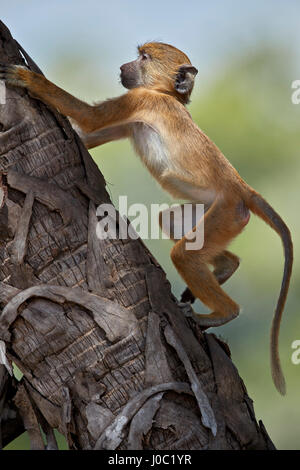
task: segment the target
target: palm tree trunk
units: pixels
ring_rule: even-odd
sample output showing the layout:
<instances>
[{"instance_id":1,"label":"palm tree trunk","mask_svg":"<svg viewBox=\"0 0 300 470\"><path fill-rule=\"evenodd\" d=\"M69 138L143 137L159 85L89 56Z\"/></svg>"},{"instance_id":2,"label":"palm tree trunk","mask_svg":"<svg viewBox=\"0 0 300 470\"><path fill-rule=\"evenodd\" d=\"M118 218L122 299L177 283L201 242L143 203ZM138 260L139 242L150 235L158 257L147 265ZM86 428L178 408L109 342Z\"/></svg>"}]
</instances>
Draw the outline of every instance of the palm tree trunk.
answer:
<instances>
[{"instance_id":1,"label":"palm tree trunk","mask_svg":"<svg viewBox=\"0 0 300 470\"><path fill-rule=\"evenodd\" d=\"M1 183L0 238L0 299L2 311L0 318L0 402L2 446L24 430L28 431L32 449L44 449L40 428L45 432L48 448L57 448L52 429L57 429L67 438L70 449L274 449L262 423L257 424L252 403L231 359L228 347L212 334L203 333L192 319L184 315L172 294L164 273L159 265L140 240L100 240L96 235L96 205L110 202L102 175L66 119L20 89L6 88L0 84L0 158ZM0 22L0 63L27 64L32 69L39 71L36 65L12 37L4 24ZM24 376L18 383L10 374L12 362L16 364Z\"/></svg>"}]
</instances>

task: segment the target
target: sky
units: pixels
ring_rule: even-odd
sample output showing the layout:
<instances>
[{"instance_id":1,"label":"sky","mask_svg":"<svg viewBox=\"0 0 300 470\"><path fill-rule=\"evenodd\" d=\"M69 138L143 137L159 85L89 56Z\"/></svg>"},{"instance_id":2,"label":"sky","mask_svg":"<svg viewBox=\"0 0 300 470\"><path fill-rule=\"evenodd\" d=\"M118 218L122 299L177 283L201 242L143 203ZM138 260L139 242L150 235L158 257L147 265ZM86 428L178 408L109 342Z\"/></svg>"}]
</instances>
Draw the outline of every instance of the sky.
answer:
<instances>
[{"instance_id":1,"label":"sky","mask_svg":"<svg viewBox=\"0 0 300 470\"><path fill-rule=\"evenodd\" d=\"M219 67L227 57L237 51L254 48L258 41L266 40L295 51L300 39L300 2L296 0L253 0L249 1L231 0L191 0L184 2L177 0L153 0L149 2L138 0L113 0L109 1L89 0L54 0L50 2L14 0L0 0L1 18L11 30L14 36L32 56L42 69L46 70L55 61L57 56L65 54L70 57L80 54L93 64L97 73L104 73L108 82L114 84L121 64L135 57L137 45L149 40L160 40L171 43L186 52L202 74L217 73ZM299 61L295 61L295 69L299 69Z\"/></svg>"},{"instance_id":2,"label":"sky","mask_svg":"<svg viewBox=\"0 0 300 470\"><path fill-rule=\"evenodd\" d=\"M140 0L53 0L47 2L39 0L0 0L0 18L8 27L13 35L39 66L48 78L74 95L89 101L104 99L125 92L119 82L119 66L135 58L137 45L150 40L160 40L172 44L185 52L199 71L192 100L206 86L218 82L225 70L230 70L230 61L236 56L245 59L265 45L284 51L279 54L283 61L288 57L292 58L290 77L284 84L283 94L286 98L286 106L295 110L290 100L292 82L300 77L300 0L189 0L185 2L177 0L154 0L147 2ZM294 387L285 402L275 395L268 372L266 377L266 363L261 360L256 363L255 353L260 350L257 345L259 333L253 332L248 335L242 335L236 339L249 354L249 372L244 365L240 371L255 401L257 414L281 445L299 445L299 415L295 411L299 400L298 385ZM206 115L201 117L201 126L210 123L213 131L220 132L220 120L226 122L227 113L231 113L228 137L219 132L219 138L231 148L228 143L231 139L239 145L239 138L248 136L242 127L250 123L249 136L259 141L255 147L269 162L273 155L264 152L264 140L254 124L259 121L264 132L273 132L276 146L277 122L274 118L274 128L269 113L262 114L253 124L250 115L252 109L247 101L248 93L253 97L252 84L255 83L255 105L267 106L285 119L287 115L272 96L276 91L276 72L269 95L263 78L254 66L244 70L253 70L253 81L237 83L231 75L226 75L239 97L238 87L245 91L244 108L227 109L226 90L223 94L224 102L219 99L220 88L215 94L216 99ZM239 318L240 329L250 330L252 304L247 306L247 289L255 293L256 286L249 272L252 260L253 269L266 288L266 297L261 296L256 318L262 313L259 328L269 328L269 318L265 311L271 312L274 293L277 284L271 285L272 273L257 270L266 268L255 259L253 245L248 253L244 245L244 255L249 260L239 270L239 277L243 280L234 288L243 291L237 295L245 304L246 313ZM283 215L296 206L295 199L299 197L298 168L291 160L283 169L292 173L283 173L284 182L281 175L263 178L264 192L272 185L277 206L281 202ZM110 187L127 186L126 170L136 170L132 149L116 146L110 151L107 145L100 156L115 154L116 159L102 158L101 167ZM143 193L150 194L154 187L139 169L137 181L143 181ZM299 125L294 113L290 112L291 118L285 123L287 127L293 122L293 129L287 128L280 143ZM281 192L285 190L289 177L291 181L290 194L284 195L283 202L279 200ZM260 164L250 156L249 160L255 171L259 172ZM234 340L235 331L227 329L231 347ZM121 158L117 161L118 153L124 152L128 158L125 165ZM294 383L300 383L296 368L290 376L296 377ZM281 261L281 251L274 261L276 268ZM266 339L263 352L266 361L268 348ZM233 125L235 113L243 119ZM290 342L286 340L285 357L289 357L288 349ZM267 246L271 230L262 246ZM265 400L259 394L261 389L266 395ZM139 197L139 193L133 193L130 187L132 197ZM262 116L268 116L266 126ZM236 354L234 361L239 359Z\"/></svg>"}]
</instances>

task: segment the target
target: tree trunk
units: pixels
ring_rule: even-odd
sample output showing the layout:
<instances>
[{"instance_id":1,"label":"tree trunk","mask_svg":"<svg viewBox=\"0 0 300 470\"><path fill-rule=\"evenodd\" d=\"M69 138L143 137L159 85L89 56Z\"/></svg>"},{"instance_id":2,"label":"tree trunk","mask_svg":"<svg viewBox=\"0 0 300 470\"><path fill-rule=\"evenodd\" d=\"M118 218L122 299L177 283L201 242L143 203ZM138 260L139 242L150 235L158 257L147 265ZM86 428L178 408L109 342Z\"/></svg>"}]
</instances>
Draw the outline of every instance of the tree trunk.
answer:
<instances>
[{"instance_id":1,"label":"tree trunk","mask_svg":"<svg viewBox=\"0 0 300 470\"><path fill-rule=\"evenodd\" d=\"M96 205L110 202L103 176L66 119L20 89L9 87L0 82L0 161L1 168L0 253L0 298L2 310L0 322L0 401L2 446L27 429L33 449L44 449L40 428L45 432L48 448L57 448L52 429L58 429L66 438L71 449L274 449L262 423L256 422L252 402L231 360L229 348L212 334L203 333L192 319L184 314L172 294L164 273L159 265L140 240L100 240L96 235ZM26 65L39 72L36 65L12 37L4 24L0 22L0 62ZM12 361L24 374L18 383L10 373Z\"/></svg>"}]
</instances>

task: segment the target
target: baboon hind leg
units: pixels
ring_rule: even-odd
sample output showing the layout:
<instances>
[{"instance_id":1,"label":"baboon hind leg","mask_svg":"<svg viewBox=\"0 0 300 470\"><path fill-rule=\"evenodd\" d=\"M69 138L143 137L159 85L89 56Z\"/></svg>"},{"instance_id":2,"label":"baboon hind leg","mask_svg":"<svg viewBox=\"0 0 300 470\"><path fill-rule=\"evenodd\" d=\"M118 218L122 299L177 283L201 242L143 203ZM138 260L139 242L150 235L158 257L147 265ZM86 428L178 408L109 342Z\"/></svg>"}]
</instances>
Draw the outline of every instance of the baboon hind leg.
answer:
<instances>
[{"instance_id":1,"label":"baboon hind leg","mask_svg":"<svg viewBox=\"0 0 300 470\"><path fill-rule=\"evenodd\" d=\"M199 298L206 306L212 310L212 313L200 315L194 312L198 323L203 327L218 326L228 322L237 316L239 312L239 307L220 286L219 280L224 282L238 266L238 259L230 253L224 252L225 248L229 243L244 227L243 219L238 216L236 209L237 200L229 205L228 201L220 200L216 200L215 202L193 230L203 230L203 224L205 236L203 248L195 250L189 248L187 237L185 236L175 244L171 252L171 258L177 270L187 285L194 297ZM215 264L215 272L210 271L209 266Z\"/></svg>"},{"instance_id":2,"label":"baboon hind leg","mask_svg":"<svg viewBox=\"0 0 300 470\"><path fill-rule=\"evenodd\" d=\"M241 260L237 256L229 251L225 250L212 260L212 264L215 268L213 272L220 286L224 283L232 276L239 266ZM181 296L181 302L188 302L193 303L196 299L189 288L187 287L183 292Z\"/></svg>"}]
</instances>

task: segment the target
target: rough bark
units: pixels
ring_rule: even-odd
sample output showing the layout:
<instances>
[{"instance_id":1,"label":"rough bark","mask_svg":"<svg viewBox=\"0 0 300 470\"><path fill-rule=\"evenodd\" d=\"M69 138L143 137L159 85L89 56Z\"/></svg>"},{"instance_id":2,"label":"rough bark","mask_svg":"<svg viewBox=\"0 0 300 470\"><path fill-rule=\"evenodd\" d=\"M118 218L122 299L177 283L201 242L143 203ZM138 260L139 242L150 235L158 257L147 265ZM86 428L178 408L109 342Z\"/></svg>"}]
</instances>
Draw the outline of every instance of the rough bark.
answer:
<instances>
[{"instance_id":1,"label":"rough bark","mask_svg":"<svg viewBox=\"0 0 300 470\"><path fill-rule=\"evenodd\" d=\"M99 203L110 202L103 177L66 118L29 96L25 91L6 87L6 102L0 105L0 168L1 174L0 247L0 299L2 311L0 322L0 403L2 446L24 430L28 431L33 449L44 449L40 428L45 432L48 448L56 448L53 429L58 429L67 439L70 449L269 449L274 447L261 423L257 423L250 397L231 360L228 347L212 334L202 332L192 319L184 315L172 294L164 273L159 265L140 240L99 240L96 235L96 208ZM4 63L27 64L33 69L39 69L11 36L4 24L0 22L0 61ZM22 370L23 378L18 382L10 375L12 361Z\"/></svg>"}]
</instances>

